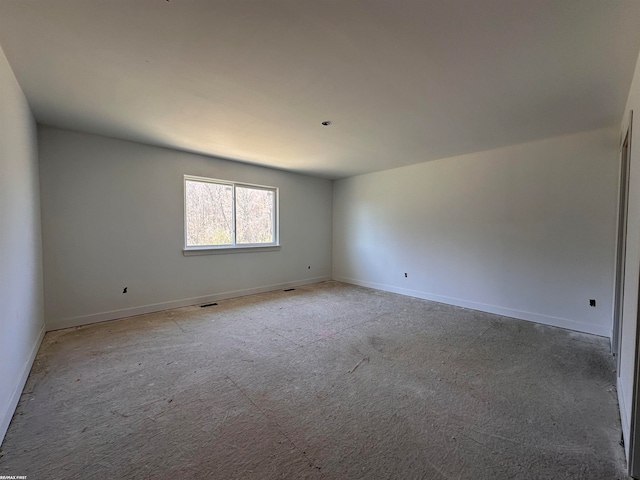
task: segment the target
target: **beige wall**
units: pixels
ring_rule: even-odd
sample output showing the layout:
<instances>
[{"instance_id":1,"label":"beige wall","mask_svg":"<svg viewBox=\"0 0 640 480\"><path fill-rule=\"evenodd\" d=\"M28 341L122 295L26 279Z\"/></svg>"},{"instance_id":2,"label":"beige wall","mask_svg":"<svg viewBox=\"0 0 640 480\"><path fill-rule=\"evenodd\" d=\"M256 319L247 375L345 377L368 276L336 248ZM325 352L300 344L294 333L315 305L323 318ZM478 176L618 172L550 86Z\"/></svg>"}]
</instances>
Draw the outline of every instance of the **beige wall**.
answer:
<instances>
[{"instance_id":1,"label":"beige wall","mask_svg":"<svg viewBox=\"0 0 640 480\"><path fill-rule=\"evenodd\" d=\"M0 387L0 444L5 435L44 332L42 289L42 274L39 185L37 156L36 125L24 95L3 53L0 48Z\"/></svg>"},{"instance_id":2,"label":"beige wall","mask_svg":"<svg viewBox=\"0 0 640 480\"><path fill-rule=\"evenodd\" d=\"M336 181L334 187L334 278L352 283L605 336L611 335L614 267L617 176L617 130L606 129L560 137L430 162ZM596 299L597 307L589 307L589 299Z\"/></svg>"},{"instance_id":3,"label":"beige wall","mask_svg":"<svg viewBox=\"0 0 640 480\"><path fill-rule=\"evenodd\" d=\"M45 307L47 328L52 329L94 322L329 279L331 275L331 181L302 175L103 137L42 126L39 134L45 286ZM278 187L280 191L280 250L245 252L185 257L183 253L183 178L185 174Z\"/></svg>"}]
</instances>

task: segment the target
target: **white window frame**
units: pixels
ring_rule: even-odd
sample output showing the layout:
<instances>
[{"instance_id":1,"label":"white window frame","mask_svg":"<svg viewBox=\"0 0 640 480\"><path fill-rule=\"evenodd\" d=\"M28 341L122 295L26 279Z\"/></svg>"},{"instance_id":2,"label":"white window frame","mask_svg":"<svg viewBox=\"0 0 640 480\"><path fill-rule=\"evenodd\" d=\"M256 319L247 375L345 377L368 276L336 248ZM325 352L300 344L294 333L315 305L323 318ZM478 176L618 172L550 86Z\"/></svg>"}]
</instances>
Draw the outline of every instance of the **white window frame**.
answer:
<instances>
[{"instance_id":1,"label":"white window frame","mask_svg":"<svg viewBox=\"0 0 640 480\"><path fill-rule=\"evenodd\" d=\"M279 187L274 187L198 176L188 175L184 175L183 184L183 252L185 256L196 255L250 251L261 250L259 251L277 250L280 248L279 237ZM230 186L232 187L232 243L223 245L203 245L191 246L187 245L187 192L186 181L193 181ZM244 187L253 189L266 190L274 193L274 214L272 220L272 227L274 234L274 241L269 243L239 244L236 243L236 187Z\"/></svg>"}]
</instances>

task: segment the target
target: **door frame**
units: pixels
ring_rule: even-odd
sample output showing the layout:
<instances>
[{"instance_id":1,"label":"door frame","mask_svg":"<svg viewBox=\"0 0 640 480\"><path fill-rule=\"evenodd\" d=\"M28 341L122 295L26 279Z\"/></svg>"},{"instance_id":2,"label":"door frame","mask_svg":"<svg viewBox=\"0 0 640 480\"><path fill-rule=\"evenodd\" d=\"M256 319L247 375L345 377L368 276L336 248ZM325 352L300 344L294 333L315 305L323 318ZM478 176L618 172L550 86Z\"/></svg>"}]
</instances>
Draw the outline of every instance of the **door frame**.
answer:
<instances>
[{"instance_id":1,"label":"door frame","mask_svg":"<svg viewBox=\"0 0 640 480\"><path fill-rule=\"evenodd\" d=\"M624 283L626 252L629 188L629 179L632 125L633 119L633 111L630 111L629 122L627 129L620 146L620 161L617 235L616 264L614 299L613 321L611 345L611 350L616 358L617 371L619 376L621 359L620 358L622 327L623 318L622 314L624 299Z\"/></svg>"},{"instance_id":2,"label":"door frame","mask_svg":"<svg viewBox=\"0 0 640 480\"><path fill-rule=\"evenodd\" d=\"M619 305L619 314L617 323L618 330L616 342L617 351L618 379L620 374L621 350L621 335L623 322L628 321L635 321L636 325L634 343L634 350L632 354L634 357L634 366L630 416L629 421L628 449L629 455L628 460L628 474L634 478L640 478L640 349L640 321L640 285L639 287L636 300L638 310L634 319L629 318L625 320L622 310L623 305ZM632 131L633 111L630 111L629 122L623 141L621 151L621 158L627 162L627 168L630 169L630 164L632 145ZM621 299L624 299L624 293L617 290L615 294L622 293ZM627 207L628 205L628 199L629 189L627 188ZM623 157L626 149L626 158ZM624 219L626 225L627 218ZM616 289L618 286L616 281Z\"/></svg>"}]
</instances>

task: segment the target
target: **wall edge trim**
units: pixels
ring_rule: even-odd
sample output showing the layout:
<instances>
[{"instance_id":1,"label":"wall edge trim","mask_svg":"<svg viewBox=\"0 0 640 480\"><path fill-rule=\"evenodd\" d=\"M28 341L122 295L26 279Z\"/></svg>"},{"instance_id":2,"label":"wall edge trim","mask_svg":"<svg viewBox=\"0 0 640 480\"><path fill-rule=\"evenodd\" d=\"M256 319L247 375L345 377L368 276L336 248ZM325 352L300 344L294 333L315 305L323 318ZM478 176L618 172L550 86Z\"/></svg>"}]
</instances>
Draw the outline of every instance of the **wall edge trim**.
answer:
<instances>
[{"instance_id":1,"label":"wall edge trim","mask_svg":"<svg viewBox=\"0 0 640 480\"><path fill-rule=\"evenodd\" d=\"M625 457L628 462L629 456L629 443L630 423L626 408L624 390L620 377L617 377L616 384L617 393L618 397L618 402L621 422L622 432L624 443Z\"/></svg>"},{"instance_id":2,"label":"wall edge trim","mask_svg":"<svg viewBox=\"0 0 640 480\"><path fill-rule=\"evenodd\" d=\"M601 327L573 320L530 312L518 310L461 299L420 291L371 282L340 276L334 276L334 280L365 287L418 298L480 311L561 328L600 336L609 338L610 334L610 327L605 326Z\"/></svg>"},{"instance_id":3,"label":"wall edge trim","mask_svg":"<svg viewBox=\"0 0 640 480\"><path fill-rule=\"evenodd\" d=\"M167 310L195 305L249 295L261 293L331 280L331 276L321 276L308 279L287 282L231 291L152 304L98 313L79 316L47 322L47 331L52 331L86 325Z\"/></svg>"},{"instance_id":4,"label":"wall edge trim","mask_svg":"<svg viewBox=\"0 0 640 480\"><path fill-rule=\"evenodd\" d=\"M0 418L0 446L2 445L25 386L32 367L38 352L46 331L46 325L43 323L30 352L29 356L23 367L17 382L14 387L8 403L7 407Z\"/></svg>"}]
</instances>

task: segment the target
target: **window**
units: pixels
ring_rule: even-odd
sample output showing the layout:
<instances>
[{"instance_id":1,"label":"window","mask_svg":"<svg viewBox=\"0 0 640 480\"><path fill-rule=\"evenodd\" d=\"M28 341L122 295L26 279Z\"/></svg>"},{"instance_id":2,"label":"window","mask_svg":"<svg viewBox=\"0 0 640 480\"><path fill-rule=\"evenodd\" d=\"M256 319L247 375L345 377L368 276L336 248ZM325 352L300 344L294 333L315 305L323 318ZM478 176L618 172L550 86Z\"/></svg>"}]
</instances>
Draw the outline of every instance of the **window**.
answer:
<instances>
[{"instance_id":1,"label":"window","mask_svg":"<svg viewBox=\"0 0 640 480\"><path fill-rule=\"evenodd\" d=\"M278 245L278 188L238 183L184 175L185 204L185 250L223 249L234 248L267 247Z\"/></svg>"}]
</instances>

